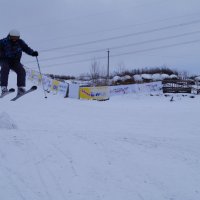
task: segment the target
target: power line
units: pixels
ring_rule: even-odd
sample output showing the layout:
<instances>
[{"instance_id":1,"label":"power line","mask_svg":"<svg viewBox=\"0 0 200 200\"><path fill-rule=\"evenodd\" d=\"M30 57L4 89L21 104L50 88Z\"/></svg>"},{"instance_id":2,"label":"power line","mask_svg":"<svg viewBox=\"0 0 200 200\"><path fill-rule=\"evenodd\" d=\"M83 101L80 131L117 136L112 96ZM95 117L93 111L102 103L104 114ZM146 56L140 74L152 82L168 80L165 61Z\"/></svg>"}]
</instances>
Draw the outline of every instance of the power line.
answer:
<instances>
[{"instance_id":1,"label":"power line","mask_svg":"<svg viewBox=\"0 0 200 200\"><path fill-rule=\"evenodd\" d=\"M136 46L149 43L161 41L172 39L183 37L195 34L200 33L200 30L196 31L195 31L181 34L169 36L167 37L163 37L150 40L147 40L140 42L133 43L119 46L110 47L109 49L111 50L115 49L119 49L128 47L132 46ZM65 58L77 56L84 55L88 54L101 52L105 51L105 48L101 49L89 51L79 53L71 54L61 56L53 57L39 60L41 61L41 62L53 60ZM30 61L32 62L25 62L28 63L32 63L35 61Z\"/></svg>"},{"instance_id":2,"label":"power line","mask_svg":"<svg viewBox=\"0 0 200 200\"><path fill-rule=\"evenodd\" d=\"M181 23L174 25L167 26L158 28L150 29L151 30L137 32L124 35L123 35L112 37L96 40L80 43L69 45L63 46L47 49L42 50L39 52L48 52L58 50L69 48L71 48L75 47L88 45L103 42L113 40L125 38L134 36L139 35L161 31L174 28L178 28L194 24L199 23L200 23L200 20L196 20L189 22Z\"/></svg>"},{"instance_id":3,"label":"power line","mask_svg":"<svg viewBox=\"0 0 200 200\"><path fill-rule=\"evenodd\" d=\"M195 43L200 42L200 39L195 39L197 40L193 40L184 42L176 43L169 45L165 45L151 48L147 48L147 49L140 50L129 52L124 53L120 54L113 55L110 57L113 57L125 55L140 53L151 51L156 50L168 48L173 47L185 45Z\"/></svg>"},{"instance_id":4,"label":"power line","mask_svg":"<svg viewBox=\"0 0 200 200\"><path fill-rule=\"evenodd\" d=\"M187 41L185 42L175 43L170 45L166 45L155 47L145 49L129 52L118 54L112 55L109 57L116 57L126 55L141 53L157 50L162 49L178 46L186 45L194 43L200 42L200 39L196 39L196 40ZM85 59L77 61L68 62L62 63L52 64L54 65L43 66L43 68L46 67L52 67L58 65L65 65L69 64L82 63L86 62L91 61L91 57L90 59ZM103 56L101 57L97 57L94 59L100 60L108 58L106 57L108 56Z\"/></svg>"}]
</instances>

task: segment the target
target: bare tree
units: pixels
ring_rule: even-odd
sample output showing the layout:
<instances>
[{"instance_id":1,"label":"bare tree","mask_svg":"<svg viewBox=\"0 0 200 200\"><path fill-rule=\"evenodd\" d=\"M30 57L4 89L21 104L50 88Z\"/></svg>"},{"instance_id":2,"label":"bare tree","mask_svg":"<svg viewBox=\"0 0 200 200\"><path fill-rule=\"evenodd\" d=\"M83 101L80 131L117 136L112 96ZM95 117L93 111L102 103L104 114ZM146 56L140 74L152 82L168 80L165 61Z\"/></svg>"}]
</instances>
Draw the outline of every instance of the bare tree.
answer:
<instances>
[{"instance_id":1,"label":"bare tree","mask_svg":"<svg viewBox=\"0 0 200 200\"><path fill-rule=\"evenodd\" d=\"M178 76L182 79L188 79L189 75L190 74L186 71L183 71L179 72Z\"/></svg>"},{"instance_id":2,"label":"bare tree","mask_svg":"<svg viewBox=\"0 0 200 200\"><path fill-rule=\"evenodd\" d=\"M116 75L120 75L124 73L126 71L124 62L120 62L119 64L118 62L118 68L116 72L115 73Z\"/></svg>"},{"instance_id":3,"label":"bare tree","mask_svg":"<svg viewBox=\"0 0 200 200\"><path fill-rule=\"evenodd\" d=\"M100 77L100 64L94 59L92 62L90 70L90 76L93 84L96 85L98 84L98 80Z\"/></svg>"}]
</instances>

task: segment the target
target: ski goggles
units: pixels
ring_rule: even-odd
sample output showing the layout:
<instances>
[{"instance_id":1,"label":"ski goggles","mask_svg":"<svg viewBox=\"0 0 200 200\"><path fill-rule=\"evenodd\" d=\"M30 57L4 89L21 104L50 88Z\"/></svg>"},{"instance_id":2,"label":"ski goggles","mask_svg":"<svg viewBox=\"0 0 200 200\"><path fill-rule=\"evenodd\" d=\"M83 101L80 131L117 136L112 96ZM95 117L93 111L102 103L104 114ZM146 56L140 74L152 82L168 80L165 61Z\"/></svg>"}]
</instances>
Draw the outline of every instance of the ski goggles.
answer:
<instances>
[{"instance_id":1,"label":"ski goggles","mask_svg":"<svg viewBox=\"0 0 200 200\"><path fill-rule=\"evenodd\" d=\"M10 40L15 41L19 40L20 37L18 36L10 36Z\"/></svg>"}]
</instances>

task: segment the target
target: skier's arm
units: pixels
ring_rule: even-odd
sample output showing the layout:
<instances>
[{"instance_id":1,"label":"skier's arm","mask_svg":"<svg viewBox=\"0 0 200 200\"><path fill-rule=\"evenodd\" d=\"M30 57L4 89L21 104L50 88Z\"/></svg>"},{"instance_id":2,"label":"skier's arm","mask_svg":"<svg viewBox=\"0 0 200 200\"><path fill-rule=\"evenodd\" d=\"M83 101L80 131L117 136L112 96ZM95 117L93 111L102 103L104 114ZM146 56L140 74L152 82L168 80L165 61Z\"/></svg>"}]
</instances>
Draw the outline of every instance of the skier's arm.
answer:
<instances>
[{"instance_id":1,"label":"skier's arm","mask_svg":"<svg viewBox=\"0 0 200 200\"><path fill-rule=\"evenodd\" d=\"M33 56L35 51L28 46L23 40L20 40L21 47L23 51L24 52L29 55Z\"/></svg>"}]
</instances>

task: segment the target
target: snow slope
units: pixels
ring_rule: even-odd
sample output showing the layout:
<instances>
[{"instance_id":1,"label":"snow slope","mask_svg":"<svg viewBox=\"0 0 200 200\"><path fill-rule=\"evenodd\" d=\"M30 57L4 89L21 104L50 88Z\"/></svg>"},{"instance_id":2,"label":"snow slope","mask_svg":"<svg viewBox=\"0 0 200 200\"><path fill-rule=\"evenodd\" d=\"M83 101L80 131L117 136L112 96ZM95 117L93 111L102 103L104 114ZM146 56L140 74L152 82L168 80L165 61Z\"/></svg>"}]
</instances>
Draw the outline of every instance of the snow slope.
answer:
<instances>
[{"instance_id":1,"label":"snow slope","mask_svg":"<svg viewBox=\"0 0 200 200\"><path fill-rule=\"evenodd\" d=\"M200 97L192 98L188 96L174 96L174 101L170 102L171 97L157 96L142 94L113 97L108 101L102 102L71 99L65 99L58 96L49 95L45 100L43 93L41 89L36 92L28 95L16 102L10 102L11 95L0 100L0 114L3 119L0 124L0 199L6 200L106 200L200 200L200 128L199 124L200 108ZM15 124L11 129L9 124Z\"/></svg>"}]
</instances>

